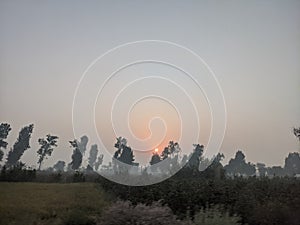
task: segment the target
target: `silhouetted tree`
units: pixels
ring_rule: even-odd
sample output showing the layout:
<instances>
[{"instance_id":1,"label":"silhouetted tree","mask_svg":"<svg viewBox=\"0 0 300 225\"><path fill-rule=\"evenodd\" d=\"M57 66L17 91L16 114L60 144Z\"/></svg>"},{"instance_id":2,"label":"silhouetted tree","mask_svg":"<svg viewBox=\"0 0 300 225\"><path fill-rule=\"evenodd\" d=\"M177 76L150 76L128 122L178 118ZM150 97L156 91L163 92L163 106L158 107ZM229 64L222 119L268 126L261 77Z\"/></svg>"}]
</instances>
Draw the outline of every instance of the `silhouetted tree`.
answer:
<instances>
[{"instance_id":1,"label":"silhouetted tree","mask_svg":"<svg viewBox=\"0 0 300 225\"><path fill-rule=\"evenodd\" d=\"M150 165L153 165L158 163L162 160L161 159L158 153L155 152L155 154L154 152L151 158Z\"/></svg>"},{"instance_id":2,"label":"silhouetted tree","mask_svg":"<svg viewBox=\"0 0 300 225\"><path fill-rule=\"evenodd\" d=\"M169 141L168 146L165 147L161 154L161 158L162 162L160 163L159 168L163 173L167 173L172 172L170 173L177 171L180 167L178 160L179 159L178 154L181 150L181 149L178 143L173 141Z\"/></svg>"},{"instance_id":3,"label":"silhouetted tree","mask_svg":"<svg viewBox=\"0 0 300 225\"><path fill-rule=\"evenodd\" d=\"M254 175L256 170L255 167L256 166L250 163L251 162L247 163L245 161L245 156L240 150L236 152L235 158L230 160L228 165L227 165L224 167L227 173L233 175L248 175L246 176Z\"/></svg>"},{"instance_id":4,"label":"silhouetted tree","mask_svg":"<svg viewBox=\"0 0 300 225\"><path fill-rule=\"evenodd\" d=\"M114 153L113 160L114 170L115 172L119 171L120 172L128 172L128 166L127 166L123 164L132 165L134 164L134 155L132 149L128 146L127 145L127 141L125 138L119 137L118 139L117 137L117 141L114 146L117 148L116 152Z\"/></svg>"},{"instance_id":5,"label":"silhouetted tree","mask_svg":"<svg viewBox=\"0 0 300 225\"><path fill-rule=\"evenodd\" d=\"M179 145L178 143L173 141L169 141L169 143L167 147L165 147L161 154L162 159L165 160L167 158L171 155L173 155L180 152L180 150L181 150Z\"/></svg>"},{"instance_id":6,"label":"silhouetted tree","mask_svg":"<svg viewBox=\"0 0 300 225\"><path fill-rule=\"evenodd\" d=\"M72 161L69 165L71 166L71 169L76 170L78 170L81 165L82 161L82 154L78 146L78 143L76 139L72 141L69 141L69 144L70 142L72 149L73 147Z\"/></svg>"},{"instance_id":7,"label":"silhouetted tree","mask_svg":"<svg viewBox=\"0 0 300 225\"><path fill-rule=\"evenodd\" d=\"M95 144L91 146L90 152L88 160L88 164L93 168L94 168L96 160L97 160L98 150L97 145Z\"/></svg>"},{"instance_id":8,"label":"silhouetted tree","mask_svg":"<svg viewBox=\"0 0 300 225\"><path fill-rule=\"evenodd\" d=\"M0 128L0 161L2 161L4 154L4 153L1 148L7 149L6 148L8 143L5 141L4 141L7 137L9 133L11 130L11 128L9 124L7 123L1 123Z\"/></svg>"},{"instance_id":9,"label":"silhouetted tree","mask_svg":"<svg viewBox=\"0 0 300 225\"><path fill-rule=\"evenodd\" d=\"M77 142L78 146L79 149L82 155L86 154L85 153L88 141L88 137L85 135L80 138L80 142Z\"/></svg>"},{"instance_id":10,"label":"silhouetted tree","mask_svg":"<svg viewBox=\"0 0 300 225\"><path fill-rule=\"evenodd\" d=\"M121 153L119 157L118 156L118 160L129 165L132 165L135 159L134 158L133 152L131 148L128 146L123 146L122 152Z\"/></svg>"},{"instance_id":11,"label":"silhouetted tree","mask_svg":"<svg viewBox=\"0 0 300 225\"><path fill-rule=\"evenodd\" d=\"M95 169L97 172L100 166L101 164L102 166L104 155L102 154L100 154L99 157L98 157L96 162L95 163Z\"/></svg>"},{"instance_id":12,"label":"silhouetted tree","mask_svg":"<svg viewBox=\"0 0 300 225\"><path fill-rule=\"evenodd\" d=\"M49 134L45 136L47 137L45 138L40 138L39 137L38 142L41 146L37 152L39 156L38 162L39 166L39 170L41 169L41 165L45 158L46 160L47 156L51 156L52 153L54 149L57 145L57 141L58 137L57 136L53 136Z\"/></svg>"},{"instance_id":13,"label":"silhouetted tree","mask_svg":"<svg viewBox=\"0 0 300 225\"><path fill-rule=\"evenodd\" d=\"M134 161L134 157L132 149L128 146L127 145L127 141L125 138L119 137L118 139L117 137L117 142L115 144L115 148L116 146L117 150L114 155L114 158L118 159L121 162L130 165L132 165Z\"/></svg>"},{"instance_id":14,"label":"silhouetted tree","mask_svg":"<svg viewBox=\"0 0 300 225\"><path fill-rule=\"evenodd\" d=\"M16 142L11 150L9 151L6 164L9 166L15 166L21 157L28 148L30 148L29 142L32 134L34 125L32 124L30 124L30 125L23 128L21 130L19 133L19 136Z\"/></svg>"},{"instance_id":15,"label":"silhouetted tree","mask_svg":"<svg viewBox=\"0 0 300 225\"><path fill-rule=\"evenodd\" d=\"M116 148L119 150L120 153L122 149L122 146L126 146L127 144L127 140L126 139L122 137L118 137L117 139L116 137L117 141L114 146Z\"/></svg>"},{"instance_id":16,"label":"silhouetted tree","mask_svg":"<svg viewBox=\"0 0 300 225\"><path fill-rule=\"evenodd\" d=\"M165 147L161 154L162 159L165 160L167 157L168 159L169 154L169 150L168 147Z\"/></svg>"},{"instance_id":17,"label":"silhouetted tree","mask_svg":"<svg viewBox=\"0 0 300 225\"><path fill-rule=\"evenodd\" d=\"M0 148L0 161L2 161L4 154L4 153Z\"/></svg>"},{"instance_id":18,"label":"silhouetted tree","mask_svg":"<svg viewBox=\"0 0 300 225\"><path fill-rule=\"evenodd\" d=\"M293 132L294 134L299 140L300 142L300 127L298 128L293 128Z\"/></svg>"},{"instance_id":19,"label":"silhouetted tree","mask_svg":"<svg viewBox=\"0 0 300 225\"><path fill-rule=\"evenodd\" d=\"M187 166L194 170L199 170L200 161L204 150L204 146L199 144L193 144L194 148L193 152L188 162Z\"/></svg>"},{"instance_id":20,"label":"silhouetted tree","mask_svg":"<svg viewBox=\"0 0 300 225\"><path fill-rule=\"evenodd\" d=\"M64 171L64 168L66 163L63 161L59 161L52 167L57 171Z\"/></svg>"},{"instance_id":21,"label":"silhouetted tree","mask_svg":"<svg viewBox=\"0 0 300 225\"><path fill-rule=\"evenodd\" d=\"M293 152L295 153L289 153L288 157L285 159L285 163L284 167L285 171L288 175L293 176L296 174L300 174L300 156L298 152Z\"/></svg>"},{"instance_id":22,"label":"silhouetted tree","mask_svg":"<svg viewBox=\"0 0 300 225\"><path fill-rule=\"evenodd\" d=\"M160 163L158 162L161 162L161 159L158 153L156 152L154 152L151 158L150 162L149 162L152 167L151 168L152 172L157 172L158 166L154 164Z\"/></svg>"}]
</instances>

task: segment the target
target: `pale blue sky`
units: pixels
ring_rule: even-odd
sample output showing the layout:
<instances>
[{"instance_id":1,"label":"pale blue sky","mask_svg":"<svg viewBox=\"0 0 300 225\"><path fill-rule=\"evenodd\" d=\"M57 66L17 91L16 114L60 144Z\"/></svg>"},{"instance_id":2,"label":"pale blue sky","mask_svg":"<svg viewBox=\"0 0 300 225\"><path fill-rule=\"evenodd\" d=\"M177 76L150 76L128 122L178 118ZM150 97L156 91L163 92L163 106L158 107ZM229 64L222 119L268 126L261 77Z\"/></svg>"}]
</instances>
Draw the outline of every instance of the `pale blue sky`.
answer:
<instances>
[{"instance_id":1,"label":"pale blue sky","mask_svg":"<svg viewBox=\"0 0 300 225\"><path fill-rule=\"evenodd\" d=\"M135 1L15 1L1 0L0 5L0 101L1 108L0 120L8 122L12 125L13 130L9 138L10 147L17 136L19 129L26 124L35 123L35 129L31 143L32 149L25 153L23 160L33 165L36 161L37 139L49 132L60 136L59 147L45 165L51 165L60 158L69 162L71 153L67 141L73 138L71 111L76 85L85 69L93 60L106 51L118 45L133 41L154 39L170 41L187 47L199 54L214 71L224 92L228 114L227 129L221 150L229 160L237 149L242 149L246 154L247 159L253 162L264 162L268 164L283 164L284 157L291 151L299 151L299 146L291 132L292 126L300 126L300 1Z\"/></svg>"}]
</instances>

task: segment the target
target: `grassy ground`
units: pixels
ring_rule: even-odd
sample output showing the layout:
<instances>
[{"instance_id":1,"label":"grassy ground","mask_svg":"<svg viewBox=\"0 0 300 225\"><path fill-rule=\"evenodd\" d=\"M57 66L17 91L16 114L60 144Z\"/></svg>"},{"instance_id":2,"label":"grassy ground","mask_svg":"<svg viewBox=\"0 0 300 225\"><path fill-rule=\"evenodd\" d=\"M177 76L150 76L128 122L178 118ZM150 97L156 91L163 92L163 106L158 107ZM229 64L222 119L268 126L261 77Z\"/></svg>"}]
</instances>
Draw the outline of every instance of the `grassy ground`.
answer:
<instances>
[{"instance_id":1,"label":"grassy ground","mask_svg":"<svg viewBox=\"0 0 300 225\"><path fill-rule=\"evenodd\" d=\"M0 224L11 225L29 225L34 224L38 225L59 224L92 224L95 219L101 212L103 208L107 205L107 201L103 191L93 183L73 183L69 184L41 183L10 183L0 182Z\"/></svg>"}]
</instances>

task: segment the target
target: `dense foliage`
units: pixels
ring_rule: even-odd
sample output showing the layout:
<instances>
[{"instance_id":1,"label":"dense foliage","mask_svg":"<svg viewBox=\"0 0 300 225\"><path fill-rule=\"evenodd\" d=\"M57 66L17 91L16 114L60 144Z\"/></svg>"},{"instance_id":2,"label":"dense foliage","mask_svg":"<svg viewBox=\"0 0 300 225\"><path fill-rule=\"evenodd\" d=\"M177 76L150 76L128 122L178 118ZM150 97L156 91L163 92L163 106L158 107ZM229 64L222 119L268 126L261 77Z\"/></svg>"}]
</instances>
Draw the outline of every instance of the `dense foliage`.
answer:
<instances>
[{"instance_id":1,"label":"dense foliage","mask_svg":"<svg viewBox=\"0 0 300 225\"><path fill-rule=\"evenodd\" d=\"M134 187L119 185L103 179L99 181L101 185L106 191L114 194L118 198L122 200L127 200L135 204L143 203L150 204L159 200L164 204L168 205L172 210L180 219L184 219L188 212L193 217L198 210L202 208L204 209L209 208L214 205L223 205L230 215L236 214L241 217L242 224L258 224L267 225L271 224L292 225L300 224L300 181L295 178L281 177L275 177L272 179L266 177L262 178L249 177L249 178L236 177L233 179L207 179L207 177L202 176L186 178L178 175L161 183L149 186L141 187Z\"/></svg>"}]
</instances>

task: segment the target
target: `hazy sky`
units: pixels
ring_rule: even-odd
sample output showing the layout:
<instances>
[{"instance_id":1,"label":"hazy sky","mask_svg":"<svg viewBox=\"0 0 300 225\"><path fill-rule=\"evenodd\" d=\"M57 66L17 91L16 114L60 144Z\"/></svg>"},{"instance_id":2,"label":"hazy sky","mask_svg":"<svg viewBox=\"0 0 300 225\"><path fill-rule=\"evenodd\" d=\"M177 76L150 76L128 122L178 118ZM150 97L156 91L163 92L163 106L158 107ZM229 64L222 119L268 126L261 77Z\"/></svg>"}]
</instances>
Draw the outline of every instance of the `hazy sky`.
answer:
<instances>
[{"instance_id":1,"label":"hazy sky","mask_svg":"<svg viewBox=\"0 0 300 225\"><path fill-rule=\"evenodd\" d=\"M30 123L35 123L34 133L31 141L31 149L26 152L22 160L33 165L36 161L37 139L49 133L60 136L58 147L45 165L51 165L59 159L70 161L71 151L67 141L73 139L72 120L72 102L77 85L83 73L92 61L110 49L125 43L142 40L161 40L173 42L185 46L198 54L215 73L223 91L227 110L227 128L221 149L228 161L239 148L246 153L246 159L252 162L264 162L268 165L281 165L288 152L299 151L299 145L291 131L293 126L300 126L300 1L125 1L17 1L1 0L0 5L0 122L10 122L13 129L9 137L9 147L13 145L20 128ZM166 139L172 138L177 139L180 135L180 119L174 107L161 99L154 98L141 101L132 109L129 119L132 131L139 138L147 138L153 132L157 135L150 144L150 148L155 146L154 142L159 140L163 129L161 121L154 121L149 129L148 122L154 117L163 117L167 126ZM136 66L120 73L110 85L103 100L98 99L96 106L96 123L107 144L113 145L112 132L106 128L108 122L101 115L101 110L108 110L105 105L112 102L111 95L119 92L130 75L143 76L144 72L154 76L161 73L171 80L177 76L180 81L179 72L156 65ZM206 142L210 125L207 105L201 93L193 92L192 96L197 100L199 110L203 109L199 116L204 132L200 133L200 141ZM143 80L147 86L176 98L179 105L188 107L181 94L162 80ZM142 89L140 83L121 96L126 99L115 103L120 107L116 112L116 128L122 119L122 102L138 95ZM194 133L195 117L185 111L184 116L191 115L185 124ZM193 87L183 81L182 85L188 90L192 92ZM130 136L124 130L119 135Z\"/></svg>"}]
</instances>

